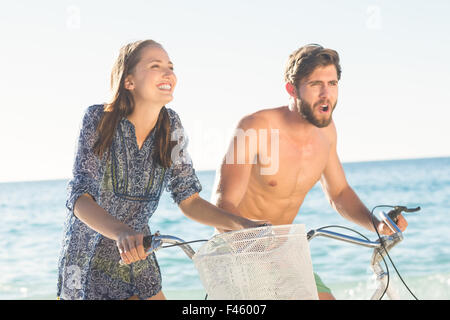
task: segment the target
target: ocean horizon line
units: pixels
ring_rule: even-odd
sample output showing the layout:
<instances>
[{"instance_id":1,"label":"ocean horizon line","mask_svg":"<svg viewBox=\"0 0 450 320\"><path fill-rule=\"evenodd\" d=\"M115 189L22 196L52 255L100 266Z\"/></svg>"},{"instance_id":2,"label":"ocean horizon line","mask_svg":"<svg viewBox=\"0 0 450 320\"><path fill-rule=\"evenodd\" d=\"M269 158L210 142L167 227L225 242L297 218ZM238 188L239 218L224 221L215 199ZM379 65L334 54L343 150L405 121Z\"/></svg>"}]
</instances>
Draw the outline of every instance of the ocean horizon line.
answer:
<instances>
[{"instance_id":1,"label":"ocean horizon line","mask_svg":"<svg viewBox=\"0 0 450 320\"><path fill-rule=\"evenodd\" d=\"M359 164L357 163L366 164L374 163L389 162L414 161L426 160L443 159L450 158L450 155L443 156L431 156L427 157L409 158L400 158L388 159L360 160L342 161L342 165L351 164ZM52 179L41 178L26 180L14 180L0 181L0 184L20 183L39 182L50 182L55 181L53 182L60 181L68 180L72 177L66 177L62 178L50 178ZM216 169L196 169L195 172L212 172L216 171Z\"/></svg>"}]
</instances>

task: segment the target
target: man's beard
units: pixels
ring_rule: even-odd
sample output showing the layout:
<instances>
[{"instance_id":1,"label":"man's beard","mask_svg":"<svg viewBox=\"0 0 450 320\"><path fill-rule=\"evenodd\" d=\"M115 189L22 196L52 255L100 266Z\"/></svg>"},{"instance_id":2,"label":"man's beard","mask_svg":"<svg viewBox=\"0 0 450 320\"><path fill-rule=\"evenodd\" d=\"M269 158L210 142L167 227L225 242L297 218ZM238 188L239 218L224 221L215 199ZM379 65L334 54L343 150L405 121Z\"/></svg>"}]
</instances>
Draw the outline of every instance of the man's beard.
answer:
<instances>
[{"instance_id":1,"label":"man's beard","mask_svg":"<svg viewBox=\"0 0 450 320\"><path fill-rule=\"evenodd\" d=\"M328 112L330 112L330 116L328 118L318 119L314 114L314 110L317 106L324 104L324 102L320 102L315 104L314 108L309 103L304 101L305 100L300 100L299 107L299 112L302 117L315 126L319 128L323 128L328 126L331 123L332 119L332 113L336 106L337 102L337 100L335 104L331 106L330 103L326 104L332 109Z\"/></svg>"}]
</instances>

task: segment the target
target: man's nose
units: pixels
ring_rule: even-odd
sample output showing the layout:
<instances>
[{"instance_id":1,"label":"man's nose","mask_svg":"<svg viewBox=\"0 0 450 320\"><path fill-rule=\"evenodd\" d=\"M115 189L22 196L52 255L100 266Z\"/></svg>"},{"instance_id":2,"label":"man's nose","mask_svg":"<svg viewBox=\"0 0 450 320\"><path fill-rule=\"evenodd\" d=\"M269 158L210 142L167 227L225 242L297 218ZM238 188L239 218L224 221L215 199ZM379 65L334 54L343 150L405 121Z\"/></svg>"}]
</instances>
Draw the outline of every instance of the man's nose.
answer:
<instances>
[{"instance_id":1,"label":"man's nose","mask_svg":"<svg viewBox=\"0 0 450 320\"><path fill-rule=\"evenodd\" d=\"M320 98L329 98L330 96L330 88L326 85L325 85L321 87L320 96Z\"/></svg>"}]
</instances>

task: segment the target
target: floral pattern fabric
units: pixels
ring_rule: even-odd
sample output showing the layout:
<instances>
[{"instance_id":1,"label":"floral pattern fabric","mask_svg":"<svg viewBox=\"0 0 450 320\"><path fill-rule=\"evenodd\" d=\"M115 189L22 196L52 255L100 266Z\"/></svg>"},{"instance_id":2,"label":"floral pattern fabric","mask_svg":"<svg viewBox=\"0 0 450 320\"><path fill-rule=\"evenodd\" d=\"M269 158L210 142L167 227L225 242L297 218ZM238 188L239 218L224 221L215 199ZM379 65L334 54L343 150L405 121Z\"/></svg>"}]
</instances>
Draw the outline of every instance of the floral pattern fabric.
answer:
<instances>
[{"instance_id":1,"label":"floral pattern fabric","mask_svg":"<svg viewBox=\"0 0 450 320\"><path fill-rule=\"evenodd\" d=\"M105 155L101 159L93 153L93 146L98 136L96 129L103 114L103 105L93 105L86 110L81 126L73 171L73 177L68 184L67 213L63 234L63 238L58 267L58 276L57 295L62 299L126 299L135 295L143 299L153 296L161 290L161 274L155 255L150 255L144 260L128 265L119 265L120 257L115 241L107 238L90 228L73 214L74 205L79 196L85 193L90 194L100 206L110 214L135 230L150 235L149 220L156 210L163 189L167 190L177 204L192 195L201 191L201 185L194 171L191 160L186 150L187 142L179 116L172 109L167 109L170 119L172 140L176 139L177 143L172 152L172 167L164 168L154 162L152 156L154 145L154 130L150 133L140 150L137 145L134 125L127 118L122 118L116 130L109 156Z\"/></svg>"}]
</instances>

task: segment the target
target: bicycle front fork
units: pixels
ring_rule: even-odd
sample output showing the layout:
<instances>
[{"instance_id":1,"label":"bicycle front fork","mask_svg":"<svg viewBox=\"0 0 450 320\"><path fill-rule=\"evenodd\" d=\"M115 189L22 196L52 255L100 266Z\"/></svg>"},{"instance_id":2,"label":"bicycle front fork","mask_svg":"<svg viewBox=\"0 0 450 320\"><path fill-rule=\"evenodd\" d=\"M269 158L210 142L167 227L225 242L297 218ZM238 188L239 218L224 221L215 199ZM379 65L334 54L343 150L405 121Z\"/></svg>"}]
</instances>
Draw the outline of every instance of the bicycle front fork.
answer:
<instances>
[{"instance_id":1,"label":"bicycle front fork","mask_svg":"<svg viewBox=\"0 0 450 320\"><path fill-rule=\"evenodd\" d=\"M398 292L394 289L390 283L388 285L388 273L383 270L379 263L372 265L372 268L376 276L376 279L378 286L374 294L372 295L371 300L378 300L382 298L384 291L387 296L387 297L392 300L399 300L400 298ZM388 286L387 288L385 287Z\"/></svg>"}]
</instances>

